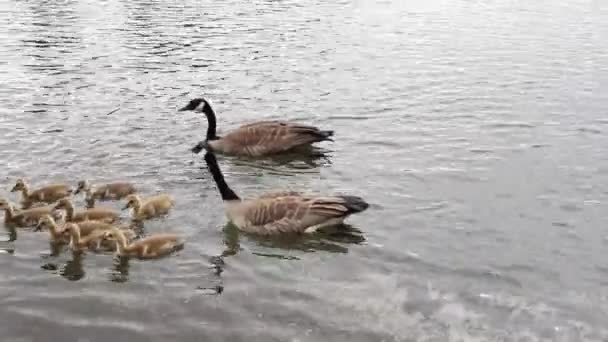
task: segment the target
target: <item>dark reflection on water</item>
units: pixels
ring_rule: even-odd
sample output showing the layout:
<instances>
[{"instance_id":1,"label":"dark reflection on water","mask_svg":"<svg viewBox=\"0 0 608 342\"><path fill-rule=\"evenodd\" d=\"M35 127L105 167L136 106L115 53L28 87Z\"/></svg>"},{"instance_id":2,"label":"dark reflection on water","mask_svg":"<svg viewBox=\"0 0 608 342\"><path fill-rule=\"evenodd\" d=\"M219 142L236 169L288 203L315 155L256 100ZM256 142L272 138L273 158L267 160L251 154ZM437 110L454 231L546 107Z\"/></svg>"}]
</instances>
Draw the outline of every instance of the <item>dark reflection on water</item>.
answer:
<instances>
[{"instance_id":1,"label":"dark reflection on water","mask_svg":"<svg viewBox=\"0 0 608 342\"><path fill-rule=\"evenodd\" d=\"M48 245L48 233L10 227L0 233L0 341L52 340L207 341L585 341L608 341L606 286L608 234L605 229L608 140L604 132L608 71L606 67L608 18L600 3L578 0L557 2L471 1L285 1L219 2L143 0L72 1L7 1L0 5L0 136L2 197L19 200L7 190L17 177L28 177L32 183L129 180L137 183L145 195L169 192L177 198L172 214L138 227L141 236L170 231L186 239L186 248L171 257L150 261L116 259L109 253L74 254L63 245ZM318 193L349 193L365 197L373 205L364 213L348 219L349 226L313 235L265 238L246 235L227 225L220 197L200 155L193 155L189 149L204 137L206 120L196 113L177 115L176 108L186 99L203 95L217 107L219 135L252 120L292 120L334 130L336 142L320 144L320 155L299 154L259 160L219 157L228 182L243 198L281 189ZM102 203L118 210L124 203ZM82 198L75 199L77 208L86 206Z\"/></svg>"}]
</instances>

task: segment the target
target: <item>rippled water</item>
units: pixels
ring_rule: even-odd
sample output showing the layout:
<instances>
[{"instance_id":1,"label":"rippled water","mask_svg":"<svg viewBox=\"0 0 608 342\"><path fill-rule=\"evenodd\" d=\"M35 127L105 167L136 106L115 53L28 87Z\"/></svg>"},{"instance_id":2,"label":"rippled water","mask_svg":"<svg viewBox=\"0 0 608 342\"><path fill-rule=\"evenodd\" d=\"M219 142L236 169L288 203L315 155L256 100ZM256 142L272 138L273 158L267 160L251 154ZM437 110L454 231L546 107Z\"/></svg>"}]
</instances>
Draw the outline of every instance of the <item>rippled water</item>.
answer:
<instances>
[{"instance_id":1,"label":"rippled water","mask_svg":"<svg viewBox=\"0 0 608 342\"><path fill-rule=\"evenodd\" d=\"M0 171L4 196L17 200L8 191L17 177L26 176L35 184L60 181L128 179L139 184L143 193L170 192L177 198L177 208L168 218L147 223L146 232L174 231L187 239L186 249L175 256L157 261L116 264L109 255L50 253L47 234L23 230L2 234L0 261L0 339L4 341L168 341L608 341L608 233L605 214L608 201L608 11L601 1L428 0L424 1L170 1L152 0L62 1L5 0L0 3L0 148L5 165ZM211 100L218 114L221 131L255 119L280 118L310 123L336 131L336 142L321 145L330 152L324 160L274 158L257 161L223 157L219 160L231 186L248 196L279 188L329 192L347 192L365 197L373 207L348 221L360 234L326 234L300 239L257 239L226 228L221 202L200 155L194 157L188 149L203 137L207 125L201 115L175 112L191 98L202 94Z\"/></svg>"}]
</instances>

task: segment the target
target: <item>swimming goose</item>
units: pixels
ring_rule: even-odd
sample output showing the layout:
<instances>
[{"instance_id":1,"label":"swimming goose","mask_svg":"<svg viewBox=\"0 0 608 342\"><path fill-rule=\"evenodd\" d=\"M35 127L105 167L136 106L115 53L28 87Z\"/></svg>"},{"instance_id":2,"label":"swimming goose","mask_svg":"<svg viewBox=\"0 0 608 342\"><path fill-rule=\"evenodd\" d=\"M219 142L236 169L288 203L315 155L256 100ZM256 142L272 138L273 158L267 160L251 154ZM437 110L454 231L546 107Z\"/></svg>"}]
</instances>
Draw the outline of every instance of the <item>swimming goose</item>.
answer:
<instances>
[{"instance_id":1,"label":"swimming goose","mask_svg":"<svg viewBox=\"0 0 608 342\"><path fill-rule=\"evenodd\" d=\"M74 207L71 201L66 198L62 198L64 199L59 200L54 209L64 209L66 213L65 222L80 222L84 221L91 220L101 221L109 223L116 222L119 218L119 213L114 210L107 208L96 208L86 209L82 211L75 212Z\"/></svg>"},{"instance_id":2,"label":"swimming goose","mask_svg":"<svg viewBox=\"0 0 608 342\"><path fill-rule=\"evenodd\" d=\"M77 251L81 251L90 248L96 248L100 245L103 240L103 235L107 230L94 230L86 236L82 236L81 234L79 225L76 223L66 223L64 230L69 233L69 246L72 250Z\"/></svg>"},{"instance_id":3,"label":"swimming goose","mask_svg":"<svg viewBox=\"0 0 608 342\"><path fill-rule=\"evenodd\" d=\"M115 250L116 244L113 243L104 239L104 234L111 231L119 231L126 241L129 242L133 240L136 235L134 231L130 229L120 228L110 226L110 227L99 226L95 229L90 230L87 234L83 234L83 223L88 222L86 221L79 223L67 223L64 229L70 236L69 240L70 248L76 251L81 251L85 249L99 250L103 247L104 250ZM87 221L89 222L94 222L94 221Z\"/></svg>"},{"instance_id":4,"label":"swimming goose","mask_svg":"<svg viewBox=\"0 0 608 342\"><path fill-rule=\"evenodd\" d=\"M67 232L63 228L58 225L51 215L43 215L39 220L36 226L34 231L40 231L43 229L48 229L50 236L51 240L57 242L62 242L66 243L69 242L69 236L65 234Z\"/></svg>"},{"instance_id":5,"label":"swimming goose","mask_svg":"<svg viewBox=\"0 0 608 342\"><path fill-rule=\"evenodd\" d=\"M158 195L142 199L138 195L132 194L126 197L127 202L123 210L131 208L133 209L133 220L138 221L159 217L168 214L174 204L174 200L172 196L165 194Z\"/></svg>"},{"instance_id":6,"label":"swimming goose","mask_svg":"<svg viewBox=\"0 0 608 342\"><path fill-rule=\"evenodd\" d=\"M155 234L129 243L123 232L117 229L113 229L104 233L104 239L111 241L115 241L116 247L116 254L120 256L131 257L136 257L142 259L158 258L179 250L183 249L184 244L175 234Z\"/></svg>"},{"instance_id":7,"label":"swimming goose","mask_svg":"<svg viewBox=\"0 0 608 342\"><path fill-rule=\"evenodd\" d=\"M204 113L207 118L208 124L206 140L201 142L192 149L193 153L198 153L203 149L214 152L227 154L249 156L255 157L285 152L301 147L309 146L314 143L327 140L332 141L333 131L328 130L322 131L316 127L280 121L261 121L244 125L232 131L221 137L216 135L216 116L208 101L202 98L192 100L178 111L192 111Z\"/></svg>"},{"instance_id":8,"label":"swimming goose","mask_svg":"<svg viewBox=\"0 0 608 342\"><path fill-rule=\"evenodd\" d=\"M35 203L46 203L51 204L62 198L70 196L73 190L67 185L61 184L56 184L48 185L30 192L29 186L26 181L22 179L18 179L15 185L11 190L11 192L21 191L22 195L22 206L25 210L29 208Z\"/></svg>"},{"instance_id":9,"label":"swimming goose","mask_svg":"<svg viewBox=\"0 0 608 342\"><path fill-rule=\"evenodd\" d=\"M133 184L126 182L116 182L105 184L96 185L92 186L86 179L78 182L75 194L79 194L81 191L85 193L85 200L91 209L94 205L96 200L104 201L109 200L119 200L124 198L127 196L136 192L136 188Z\"/></svg>"},{"instance_id":10,"label":"swimming goose","mask_svg":"<svg viewBox=\"0 0 608 342\"><path fill-rule=\"evenodd\" d=\"M225 205L226 214L229 220L241 230L250 233L265 235L292 233L313 232L320 228L340 224L347 217L352 214L361 212L367 209L369 205L362 198L354 196L308 196L293 192L277 192L263 195L256 199L241 200L226 183L213 153L207 152L205 157L209 170L213 177Z\"/></svg>"},{"instance_id":11,"label":"swimming goose","mask_svg":"<svg viewBox=\"0 0 608 342\"><path fill-rule=\"evenodd\" d=\"M4 221L6 226L25 227L32 227L36 225L38 221L42 216L51 214L53 209L48 206L31 208L33 209L16 210L13 205L5 199L0 199L0 210L5 210L5 217Z\"/></svg>"}]
</instances>

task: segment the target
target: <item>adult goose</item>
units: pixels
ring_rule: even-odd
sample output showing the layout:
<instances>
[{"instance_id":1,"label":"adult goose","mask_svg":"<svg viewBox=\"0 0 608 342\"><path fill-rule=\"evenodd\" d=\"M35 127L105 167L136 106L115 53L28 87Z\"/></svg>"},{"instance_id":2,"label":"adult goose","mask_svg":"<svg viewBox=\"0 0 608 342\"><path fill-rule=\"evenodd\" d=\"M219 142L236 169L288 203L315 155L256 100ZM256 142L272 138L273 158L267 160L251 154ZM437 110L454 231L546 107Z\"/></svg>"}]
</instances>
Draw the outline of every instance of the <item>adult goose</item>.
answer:
<instances>
[{"instance_id":1,"label":"adult goose","mask_svg":"<svg viewBox=\"0 0 608 342\"><path fill-rule=\"evenodd\" d=\"M276 154L290 151L299 148L309 146L314 143L327 140L332 142L333 130L322 130L312 126L280 121L263 121L246 124L220 137L216 132L216 115L208 101L203 98L195 98L178 111L192 111L205 113L208 123L206 140L199 143L191 150L195 153L199 153L203 149L218 153L255 157Z\"/></svg>"},{"instance_id":2,"label":"adult goose","mask_svg":"<svg viewBox=\"0 0 608 342\"><path fill-rule=\"evenodd\" d=\"M240 199L232 189L227 185L213 153L207 152L205 156L205 160L224 202L227 218L242 231L255 234L266 235L272 235L286 233L294 233L313 232L320 228L340 224L350 215L366 210L370 206L362 198L354 196L323 196L305 195L290 191L268 193L255 199Z\"/></svg>"}]
</instances>

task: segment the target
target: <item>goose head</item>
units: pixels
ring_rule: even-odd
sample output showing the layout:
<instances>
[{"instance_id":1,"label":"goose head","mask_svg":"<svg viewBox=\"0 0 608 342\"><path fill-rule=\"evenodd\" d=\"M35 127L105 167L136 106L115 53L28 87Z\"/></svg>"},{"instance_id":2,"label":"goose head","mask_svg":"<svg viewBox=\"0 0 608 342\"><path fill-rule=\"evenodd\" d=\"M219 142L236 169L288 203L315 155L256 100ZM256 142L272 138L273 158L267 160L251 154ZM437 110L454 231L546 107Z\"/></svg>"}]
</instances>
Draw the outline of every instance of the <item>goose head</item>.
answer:
<instances>
[{"instance_id":1,"label":"goose head","mask_svg":"<svg viewBox=\"0 0 608 342\"><path fill-rule=\"evenodd\" d=\"M55 223L53 219L50 215L46 215L42 217L41 217L35 227L34 231L40 231L44 228L48 228L49 227Z\"/></svg>"},{"instance_id":2,"label":"goose head","mask_svg":"<svg viewBox=\"0 0 608 342\"><path fill-rule=\"evenodd\" d=\"M59 200L53 209L57 210L61 209L65 209L71 206L69 199L64 198Z\"/></svg>"},{"instance_id":3,"label":"goose head","mask_svg":"<svg viewBox=\"0 0 608 342\"><path fill-rule=\"evenodd\" d=\"M182 108L177 111L189 111L202 112L206 112L210 110L211 108L208 102L203 98L197 98L190 100L188 104Z\"/></svg>"},{"instance_id":4,"label":"goose head","mask_svg":"<svg viewBox=\"0 0 608 342\"><path fill-rule=\"evenodd\" d=\"M26 188L26 185L24 180L19 178L14 186L11 190L11 192L15 192L20 191Z\"/></svg>"},{"instance_id":5,"label":"goose head","mask_svg":"<svg viewBox=\"0 0 608 342\"><path fill-rule=\"evenodd\" d=\"M86 180L82 180L78 182L77 187L74 193L74 194L78 194L82 191L88 191L86 190L90 189L90 185L88 181Z\"/></svg>"},{"instance_id":6,"label":"goose head","mask_svg":"<svg viewBox=\"0 0 608 342\"><path fill-rule=\"evenodd\" d=\"M198 144L191 148L191 151L196 154L200 153L203 149L205 150L209 150L209 142L207 141L202 141L198 143Z\"/></svg>"},{"instance_id":7,"label":"goose head","mask_svg":"<svg viewBox=\"0 0 608 342\"><path fill-rule=\"evenodd\" d=\"M126 197L127 204L121 209L126 210L130 208L133 208L134 210L138 210L141 204L141 199L136 195L132 194Z\"/></svg>"}]
</instances>

